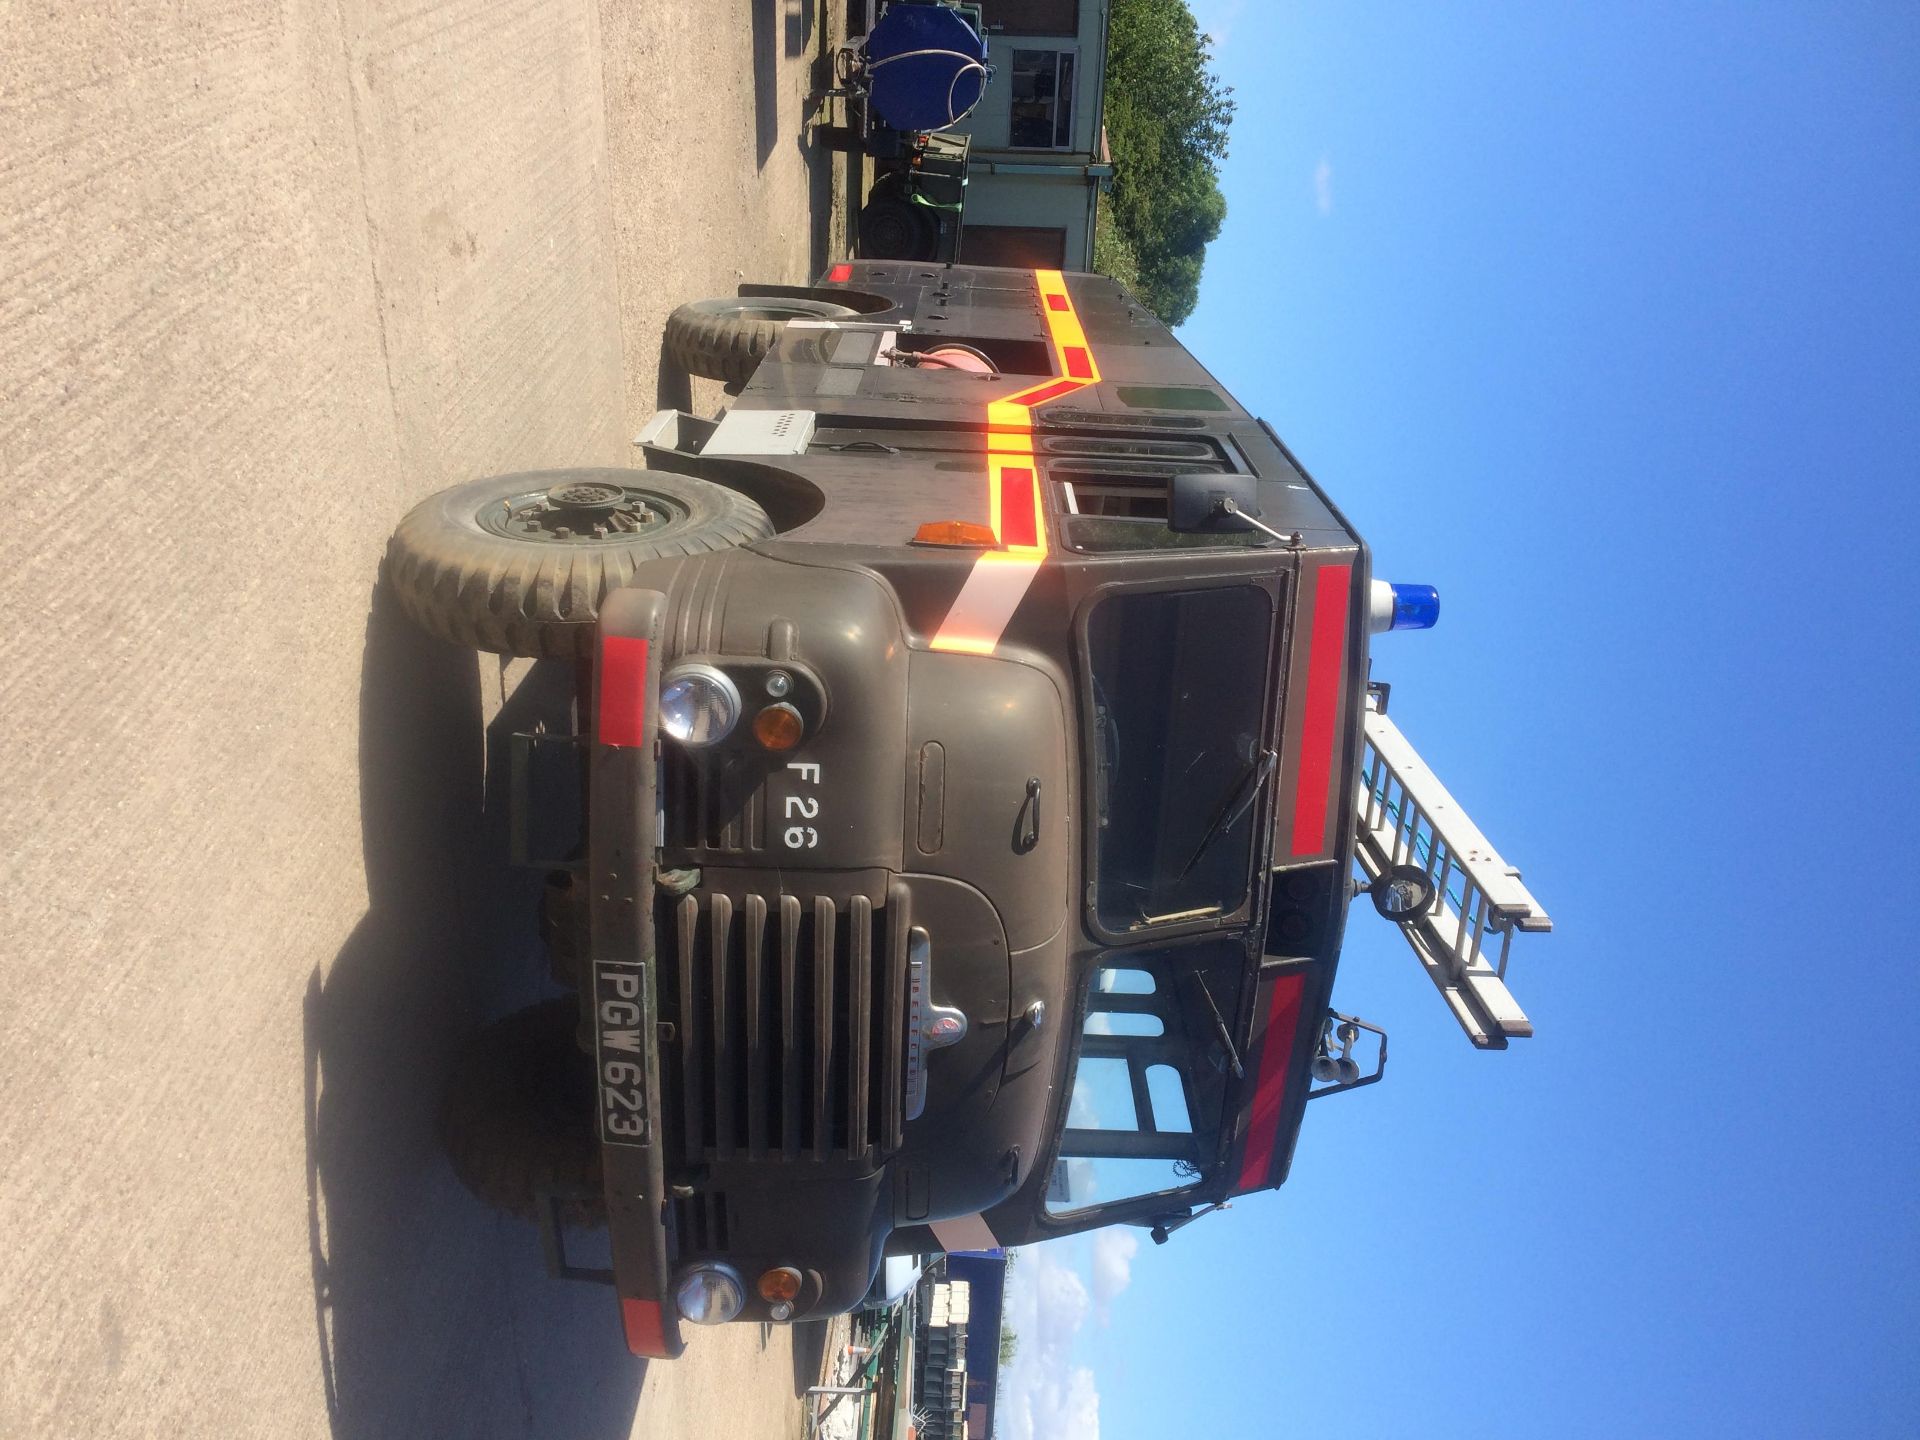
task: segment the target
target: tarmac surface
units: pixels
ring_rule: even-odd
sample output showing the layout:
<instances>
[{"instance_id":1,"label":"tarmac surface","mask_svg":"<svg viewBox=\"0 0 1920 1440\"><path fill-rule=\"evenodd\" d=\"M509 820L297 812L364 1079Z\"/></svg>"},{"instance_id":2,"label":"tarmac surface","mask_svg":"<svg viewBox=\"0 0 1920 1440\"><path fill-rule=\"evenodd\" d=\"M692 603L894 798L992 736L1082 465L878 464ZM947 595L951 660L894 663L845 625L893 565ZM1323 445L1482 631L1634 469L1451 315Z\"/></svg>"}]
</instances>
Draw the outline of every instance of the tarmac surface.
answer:
<instances>
[{"instance_id":1,"label":"tarmac surface","mask_svg":"<svg viewBox=\"0 0 1920 1440\"><path fill-rule=\"evenodd\" d=\"M825 42L814 0L476 0L97 3L0 6L0 472L11 509L1 527L0 798L8 828L0 868L0 1437L796 1436L824 1337L740 1326L697 1335L686 1360L648 1367L627 1356L609 1291L547 1278L533 1228L488 1215L459 1188L433 1139L440 1075L457 1040L548 986L533 921L538 876L506 865L505 735L566 708L566 675L474 656L413 634L375 588L387 531L413 502L447 483L513 468L631 463L630 435L685 380L658 373L660 324L672 305L754 280L799 281L845 250L830 164L804 144L803 101Z\"/></svg>"}]
</instances>

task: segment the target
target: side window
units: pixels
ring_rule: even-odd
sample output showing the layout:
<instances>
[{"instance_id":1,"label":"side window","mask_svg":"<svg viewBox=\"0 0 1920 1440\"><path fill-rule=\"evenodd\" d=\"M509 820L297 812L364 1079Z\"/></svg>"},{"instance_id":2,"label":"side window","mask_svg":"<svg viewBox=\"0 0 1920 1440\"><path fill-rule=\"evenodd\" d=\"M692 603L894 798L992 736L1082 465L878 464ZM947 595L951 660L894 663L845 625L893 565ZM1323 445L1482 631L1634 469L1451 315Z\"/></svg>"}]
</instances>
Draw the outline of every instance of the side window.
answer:
<instances>
[{"instance_id":1,"label":"side window","mask_svg":"<svg viewBox=\"0 0 1920 1440\"><path fill-rule=\"evenodd\" d=\"M1188 411L1225 412L1230 408L1218 392L1203 386L1123 386L1116 387L1117 397L1128 407Z\"/></svg>"},{"instance_id":2,"label":"side window","mask_svg":"<svg viewBox=\"0 0 1920 1440\"><path fill-rule=\"evenodd\" d=\"M1186 1188L1200 1180L1203 1162L1202 1137L1197 1135L1188 1075L1191 1062L1183 1038L1181 1003L1153 970L1104 966L1093 973L1060 1151L1044 1202L1048 1214L1064 1215L1142 1196Z\"/></svg>"},{"instance_id":3,"label":"side window","mask_svg":"<svg viewBox=\"0 0 1920 1440\"><path fill-rule=\"evenodd\" d=\"M1244 548L1250 544L1248 533L1175 532L1168 527L1172 474L1179 472L1224 472L1233 468L1208 445L1185 442L1184 448L1199 452L1194 458L1163 458L1147 447L1173 449L1179 442L1134 442L1142 454L1115 457L1049 454L1045 472L1053 488L1062 535L1068 547L1086 554L1165 549Z\"/></svg>"}]
</instances>

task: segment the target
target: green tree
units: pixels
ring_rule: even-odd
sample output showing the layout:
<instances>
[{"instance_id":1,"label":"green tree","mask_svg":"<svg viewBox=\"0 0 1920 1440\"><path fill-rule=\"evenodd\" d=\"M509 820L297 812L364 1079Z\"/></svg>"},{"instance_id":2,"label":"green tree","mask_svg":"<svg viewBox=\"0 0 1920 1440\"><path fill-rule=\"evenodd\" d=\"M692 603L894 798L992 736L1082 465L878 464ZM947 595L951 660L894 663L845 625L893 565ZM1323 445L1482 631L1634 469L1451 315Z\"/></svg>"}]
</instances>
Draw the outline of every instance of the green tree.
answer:
<instances>
[{"instance_id":1,"label":"green tree","mask_svg":"<svg viewBox=\"0 0 1920 1440\"><path fill-rule=\"evenodd\" d=\"M1115 171L1096 238L1096 260L1169 324L1182 323L1194 309L1206 245L1218 236L1227 206L1218 184L1218 164L1225 158L1234 108L1232 93L1211 71L1210 41L1202 35L1185 0L1114 0L1108 28L1106 125Z\"/></svg>"},{"instance_id":2,"label":"green tree","mask_svg":"<svg viewBox=\"0 0 1920 1440\"><path fill-rule=\"evenodd\" d=\"M1016 1331L1009 1327L1003 1325L999 1338L999 1364L1003 1368L1011 1365L1018 1351L1019 1338Z\"/></svg>"}]
</instances>

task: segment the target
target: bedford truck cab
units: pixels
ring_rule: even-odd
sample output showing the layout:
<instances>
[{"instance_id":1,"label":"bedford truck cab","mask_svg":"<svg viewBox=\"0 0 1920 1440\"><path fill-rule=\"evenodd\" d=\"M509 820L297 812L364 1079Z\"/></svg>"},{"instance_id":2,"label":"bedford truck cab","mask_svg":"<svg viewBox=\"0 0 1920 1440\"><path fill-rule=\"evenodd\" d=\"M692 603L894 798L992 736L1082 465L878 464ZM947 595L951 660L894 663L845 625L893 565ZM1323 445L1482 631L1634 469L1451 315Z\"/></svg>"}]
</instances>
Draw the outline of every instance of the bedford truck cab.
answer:
<instances>
[{"instance_id":1,"label":"bedford truck cab","mask_svg":"<svg viewBox=\"0 0 1920 1440\"><path fill-rule=\"evenodd\" d=\"M1502 985L1507 939L1547 922L1511 871L1421 810L1421 779L1383 757L1385 687L1369 687L1369 635L1430 608L1430 596L1376 586L1365 545L1291 454L1114 281L1049 272L854 262L804 290L751 287L737 303L755 359L720 419L662 411L639 437L646 469L479 482L440 513L514 516L512 538L548 568L503 598L493 580L450 581L402 524L392 569L410 610L437 632L471 640L506 614L521 649L579 658L588 832L560 893L593 1089L614 1282L635 1353L677 1354L685 1321L808 1319L858 1304L884 1255L1021 1243L1123 1221L1165 1234L1206 1205L1282 1182L1307 1098L1377 1079L1385 1037L1329 1007L1349 899L1364 885L1407 936L1476 1042L1494 1047L1529 1028ZM677 350L694 369L718 353L714 336L683 323Z\"/></svg>"}]
</instances>

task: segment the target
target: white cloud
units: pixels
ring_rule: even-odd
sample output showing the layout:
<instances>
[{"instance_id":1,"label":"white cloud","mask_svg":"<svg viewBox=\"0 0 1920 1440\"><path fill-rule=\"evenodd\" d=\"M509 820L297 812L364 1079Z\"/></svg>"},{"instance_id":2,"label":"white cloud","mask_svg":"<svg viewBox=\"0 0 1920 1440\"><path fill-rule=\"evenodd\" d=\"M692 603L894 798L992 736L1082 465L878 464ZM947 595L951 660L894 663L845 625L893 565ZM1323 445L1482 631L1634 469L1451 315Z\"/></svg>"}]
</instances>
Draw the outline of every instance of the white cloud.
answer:
<instances>
[{"instance_id":1,"label":"white cloud","mask_svg":"<svg viewBox=\"0 0 1920 1440\"><path fill-rule=\"evenodd\" d=\"M1131 1277L1131 1264L1140 1247L1134 1231L1119 1227L1110 1227L1095 1233L1092 1243L1092 1298L1102 1324L1106 1324L1110 1305L1129 1285Z\"/></svg>"},{"instance_id":2,"label":"white cloud","mask_svg":"<svg viewBox=\"0 0 1920 1440\"><path fill-rule=\"evenodd\" d=\"M1316 207L1322 217L1330 215L1334 209L1333 186L1333 168L1329 158L1323 154L1313 172L1313 184Z\"/></svg>"},{"instance_id":3,"label":"white cloud","mask_svg":"<svg viewBox=\"0 0 1920 1440\"><path fill-rule=\"evenodd\" d=\"M1018 1334L1018 1347L1013 1364L1002 1370L997 1403L997 1428L1003 1440L1099 1440L1098 1390L1091 1369L1073 1364L1073 1346L1094 1305L1084 1280L1046 1248L1023 1249L1009 1279L1004 1322Z\"/></svg>"}]
</instances>

